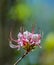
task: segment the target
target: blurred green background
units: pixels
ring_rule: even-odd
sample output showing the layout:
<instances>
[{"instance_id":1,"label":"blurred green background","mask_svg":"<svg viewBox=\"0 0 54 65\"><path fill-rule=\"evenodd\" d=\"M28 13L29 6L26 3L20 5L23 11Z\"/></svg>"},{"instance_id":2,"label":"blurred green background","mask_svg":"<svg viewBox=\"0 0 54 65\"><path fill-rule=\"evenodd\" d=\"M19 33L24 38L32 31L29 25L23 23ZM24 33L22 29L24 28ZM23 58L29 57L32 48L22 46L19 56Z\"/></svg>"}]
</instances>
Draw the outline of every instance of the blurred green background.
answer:
<instances>
[{"instance_id":1,"label":"blurred green background","mask_svg":"<svg viewBox=\"0 0 54 65\"><path fill-rule=\"evenodd\" d=\"M41 49L37 47L35 47L37 48L33 50L35 51L29 52L31 53L27 55L18 65L54 65L54 0L0 0L0 65L13 65L17 59L21 57L23 55L24 51L22 48L20 51L18 51L15 49L10 48L9 45L9 39L8 41L9 37L9 33L12 28L13 33L13 37L17 39L17 35L19 31L20 26L23 26L25 29L26 30L30 31L30 33L32 29L32 25L35 24L36 24L35 31L35 33L37 33L39 28L41 29L42 32L43 30L44 35L41 43L42 47L42 49Z\"/></svg>"}]
</instances>

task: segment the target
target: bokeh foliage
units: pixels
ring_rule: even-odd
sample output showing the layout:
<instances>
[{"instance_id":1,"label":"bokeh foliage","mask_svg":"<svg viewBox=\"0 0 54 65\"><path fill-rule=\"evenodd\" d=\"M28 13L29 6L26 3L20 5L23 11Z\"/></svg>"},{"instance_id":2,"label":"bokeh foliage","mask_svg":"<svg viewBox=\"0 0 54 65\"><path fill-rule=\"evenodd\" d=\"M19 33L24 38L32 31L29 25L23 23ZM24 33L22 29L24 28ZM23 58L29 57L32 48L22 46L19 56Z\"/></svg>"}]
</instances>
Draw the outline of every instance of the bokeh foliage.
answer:
<instances>
[{"instance_id":1,"label":"bokeh foliage","mask_svg":"<svg viewBox=\"0 0 54 65\"><path fill-rule=\"evenodd\" d=\"M32 14L30 6L26 5L28 4L21 3L19 4L18 4L12 7L11 8L10 13L9 11L10 18L19 20L23 21L29 19L30 18Z\"/></svg>"}]
</instances>

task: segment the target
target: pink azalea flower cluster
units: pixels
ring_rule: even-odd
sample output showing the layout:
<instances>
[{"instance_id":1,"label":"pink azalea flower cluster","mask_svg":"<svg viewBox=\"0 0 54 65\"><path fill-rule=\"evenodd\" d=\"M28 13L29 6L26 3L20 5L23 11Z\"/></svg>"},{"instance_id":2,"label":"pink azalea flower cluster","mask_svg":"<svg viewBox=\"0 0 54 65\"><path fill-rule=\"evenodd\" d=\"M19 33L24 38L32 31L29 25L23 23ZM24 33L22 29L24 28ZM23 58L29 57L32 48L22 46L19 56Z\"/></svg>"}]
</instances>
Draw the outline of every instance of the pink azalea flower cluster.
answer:
<instances>
[{"instance_id":1,"label":"pink azalea flower cluster","mask_svg":"<svg viewBox=\"0 0 54 65\"><path fill-rule=\"evenodd\" d=\"M26 50L30 51L28 50L32 50L30 48L34 48L32 47L37 46L41 48L40 44L41 42L41 34L36 34L26 31L22 32L24 33L19 32L17 36L18 39L16 40L15 41L12 37L12 33L10 31L10 39L11 39L10 43L10 47L13 48L17 48L19 51L22 46L22 48L26 48ZM13 41L17 43L17 45L12 44L12 40ZM28 47L29 46L29 49Z\"/></svg>"}]
</instances>

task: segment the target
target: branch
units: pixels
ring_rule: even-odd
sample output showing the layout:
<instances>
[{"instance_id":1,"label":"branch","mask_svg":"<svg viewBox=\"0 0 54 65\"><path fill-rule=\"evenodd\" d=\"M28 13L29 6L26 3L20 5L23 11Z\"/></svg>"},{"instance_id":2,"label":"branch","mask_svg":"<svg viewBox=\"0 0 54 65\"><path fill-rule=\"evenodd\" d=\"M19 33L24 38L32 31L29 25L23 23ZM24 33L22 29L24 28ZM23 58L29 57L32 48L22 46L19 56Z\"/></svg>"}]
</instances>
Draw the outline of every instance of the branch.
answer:
<instances>
[{"instance_id":1,"label":"branch","mask_svg":"<svg viewBox=\"0 0 54 65\"><path fill-rule=\"evenodd\" d=\"M28 53L29 52L25 52L23 56L18 59L14 64L14 65L18 65L16 64L19 63Z\"/></svg>"}]
</instances>

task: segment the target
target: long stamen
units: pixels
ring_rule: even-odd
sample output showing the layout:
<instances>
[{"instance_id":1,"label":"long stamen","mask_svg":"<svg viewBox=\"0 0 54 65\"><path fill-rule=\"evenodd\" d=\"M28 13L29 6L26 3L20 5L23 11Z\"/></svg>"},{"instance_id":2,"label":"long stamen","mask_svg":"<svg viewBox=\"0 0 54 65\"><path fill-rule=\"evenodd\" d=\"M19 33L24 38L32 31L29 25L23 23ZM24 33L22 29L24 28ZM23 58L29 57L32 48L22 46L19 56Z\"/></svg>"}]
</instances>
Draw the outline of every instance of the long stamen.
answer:
<instances>
[{"instance_id":1,"label":"long stamen","mask_svg":"<svg viewBox=\"0 0 54 65\"><path fill-rule=\"evenodd\" d=\"M10 39L15 42L19 42L18 41L13 39L12 37L12 33L10 31Z\"/></svg>"},{"instance_id":2,"label":"long stamen","mask_svg":"<svg viewBox=\"0 0 54 65\"><path fill-rule=\"evenodd\" d=\"M32 27L32 33L34 34L35 25L37 24L33 24Z\"/></svg>"},{"instance_id":3,"label":"long stamen","mask_svg":"<svg viewBox=\"0 0 54 65\"><path fill-rule=\"evenodd\" d=\"M20 31L23 35L24 29L23 27L20 27Z\"/></svg>"}]
</instances>

